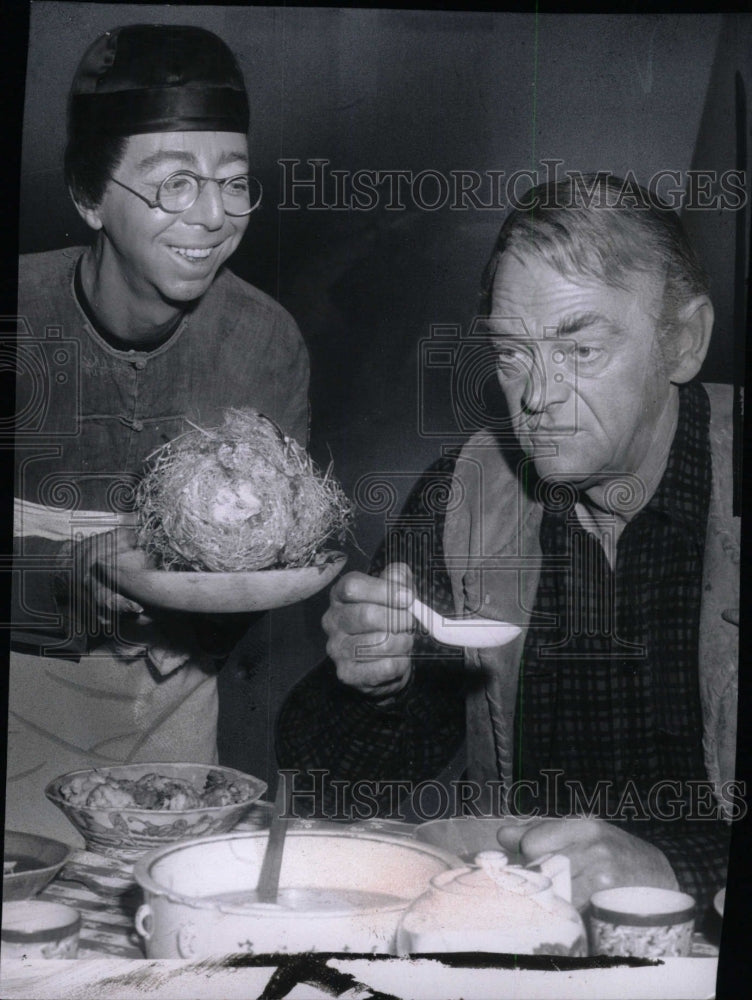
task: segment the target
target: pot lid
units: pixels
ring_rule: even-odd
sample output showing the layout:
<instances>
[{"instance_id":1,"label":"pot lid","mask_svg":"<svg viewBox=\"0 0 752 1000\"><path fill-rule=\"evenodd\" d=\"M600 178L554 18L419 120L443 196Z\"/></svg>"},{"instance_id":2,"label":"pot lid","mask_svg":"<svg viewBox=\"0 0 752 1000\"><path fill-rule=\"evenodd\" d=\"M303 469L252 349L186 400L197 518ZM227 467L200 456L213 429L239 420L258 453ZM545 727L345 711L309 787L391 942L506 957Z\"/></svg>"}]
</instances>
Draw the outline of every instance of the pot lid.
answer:
<instances>
[{"instance_id":1,"label":"pot lid","mask_svg":"<svg viewBox=\"0 0 752 1000\"><path fill-rule=\"evenodd\" d=\"M476 855L474 862L477 867L461 869L451 873L444 873L432 879L432 884L438 887L462 892L503 894L510 893L516 896L532 896L551 888L552 882L546 875L517 866L507 865L507 857L502 851L486 851Z\"/></svg>"}]
</instances>

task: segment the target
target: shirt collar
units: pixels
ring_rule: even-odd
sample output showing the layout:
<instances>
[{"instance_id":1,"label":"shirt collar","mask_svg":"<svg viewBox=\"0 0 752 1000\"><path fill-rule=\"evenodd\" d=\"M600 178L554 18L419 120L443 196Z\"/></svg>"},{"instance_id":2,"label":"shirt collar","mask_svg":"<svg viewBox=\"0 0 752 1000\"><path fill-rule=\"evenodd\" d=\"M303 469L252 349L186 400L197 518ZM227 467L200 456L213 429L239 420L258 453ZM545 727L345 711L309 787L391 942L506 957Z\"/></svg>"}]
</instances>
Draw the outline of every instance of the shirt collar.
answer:
<instances>
[{"instance_id":1,"label":"shirt collar","mask_svg":"<svg viewBox=\"0 0 752 1000\"><path fill-rule=\"evenodd\" d=\"M79 304L95 334L111 347L119 351L137 351L141 353L150 353L165 344L175 333L185 317L187 310L183 311L176 319L170 320L156 338L146 341L130 341L124 340L114 334L100 322L85 292L81 273L83 254L78 259L74 273L74 292Z\"/></svg>"}]
</instances>

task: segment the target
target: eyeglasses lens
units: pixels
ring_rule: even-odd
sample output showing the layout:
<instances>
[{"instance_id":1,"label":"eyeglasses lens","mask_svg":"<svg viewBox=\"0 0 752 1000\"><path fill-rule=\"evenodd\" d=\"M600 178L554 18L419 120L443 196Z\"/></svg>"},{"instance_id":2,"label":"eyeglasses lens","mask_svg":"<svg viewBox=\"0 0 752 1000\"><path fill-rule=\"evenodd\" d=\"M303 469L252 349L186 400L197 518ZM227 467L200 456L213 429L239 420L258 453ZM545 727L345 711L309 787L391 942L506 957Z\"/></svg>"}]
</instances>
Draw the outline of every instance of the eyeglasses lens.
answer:
<instances>
[{"instance_id":1,"label":"eyeglasses lens","mask_svg":"<svg viewBox=\"0 0 752 1000\"><path fill-rule=\"evenodd\" d=\"M158 202L163 211L175 213L183 211L191 207L198 198L201 188L200 179L190 173L179 172L168 177L161 184L158 193ZM229 215L247 215L251 210L249 179L246 175L239 175L218 183L225 211Z\"/></svg>"}]
</instances>

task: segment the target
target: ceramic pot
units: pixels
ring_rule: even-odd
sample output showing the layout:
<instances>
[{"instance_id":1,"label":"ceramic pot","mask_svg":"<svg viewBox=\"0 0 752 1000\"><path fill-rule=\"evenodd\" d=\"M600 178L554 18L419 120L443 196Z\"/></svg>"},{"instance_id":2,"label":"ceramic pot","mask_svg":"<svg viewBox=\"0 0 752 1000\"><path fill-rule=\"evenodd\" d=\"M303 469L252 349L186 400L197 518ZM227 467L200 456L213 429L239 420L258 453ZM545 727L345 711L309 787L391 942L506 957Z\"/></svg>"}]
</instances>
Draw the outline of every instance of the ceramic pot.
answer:
<instances>
[{"instance_id":1,"label":"ceramic pot","mask_svg":"<svg viewBox=\"0 0 752 1000\"><path fill-rule=\"evenodd\" d=\"M268 832L239 833L172 846L146 855L134 867L134 877L144 891L145 902L136 914L136 928L144 939L148 958L197 958L282 952L335 951L394 954L396 927L407 906L428 887L432 878L461 864L457 858L440 849L408 839L374 833L341 831L291 830L287 834L280 876L280 895L278 904L253 902Z\"/></svg>"}]
</instances>

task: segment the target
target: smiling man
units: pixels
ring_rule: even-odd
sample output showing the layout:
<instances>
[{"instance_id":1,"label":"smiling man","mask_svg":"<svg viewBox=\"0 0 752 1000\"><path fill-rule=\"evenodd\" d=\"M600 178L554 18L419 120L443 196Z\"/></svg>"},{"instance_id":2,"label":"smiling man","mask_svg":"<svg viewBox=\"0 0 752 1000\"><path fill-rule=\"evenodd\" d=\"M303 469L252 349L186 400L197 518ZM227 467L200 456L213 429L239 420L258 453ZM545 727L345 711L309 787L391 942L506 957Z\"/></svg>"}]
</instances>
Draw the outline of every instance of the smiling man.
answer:
<instances>
[{"instance_id":1,"label":"smiling man","mask_svg":"<svg viewBox=\"0 0 752 1000\"><path fill-rule=\"evenodd\" d=\"M43 797L47 780L74 768L143 760L216 761L217 669L248 620L229 623L144 609L115 590L98 560L133 546L130 512L134 488L149 454L193 425L217 426L226 408L251 406L273 418L286 433L307 444L309 367L306 347L292 318L270 297L236 277L224 266L241 241L262 192L250 171L247 133L250 111L242 73L226 44L204 28L133 24L106 32L84 54L70 90L65 171L71 197L94 236L91 245L24 256L20 261L14 596L6 811L9 826L70 839L71 827Z\"/></svg>"},{"instance_id":2,"label":"smiling man","mask_svg":"<svg viewBox=\"0 0 752 1000\"><path fill-rule=\"evenodd\" d=\"M440 774L463 774L462 798L472 813L515 812L526 821L501 827L500 844L530 861L550 851L570 856L575 900L582 907L596 889L622 885L681 886L704 908L725 880L729 819L739 812L733 782L736 716L739 525L731 510L731 386L704 386L697 380L714 322L706 279L674 213L654 205L645 190L619 201L624 182L599 174L579 190L575 180L530 192L531 210L512 211L502 228L484 280L484 321L506 408L493 428L480 431L418 486L370 576L352 573L336 582L324 620L330 659L291 692L278 724L278 755L283 766L326 769L337 780L340 809L347 781L400 781L406 787ZM408 607L413 590L446 613L479 614L520 625L521 636L499 649L465 649L463 664L416 633ZM394 788L386 788L379 805L387 811Z\"/></svg>"}]
</instances>

